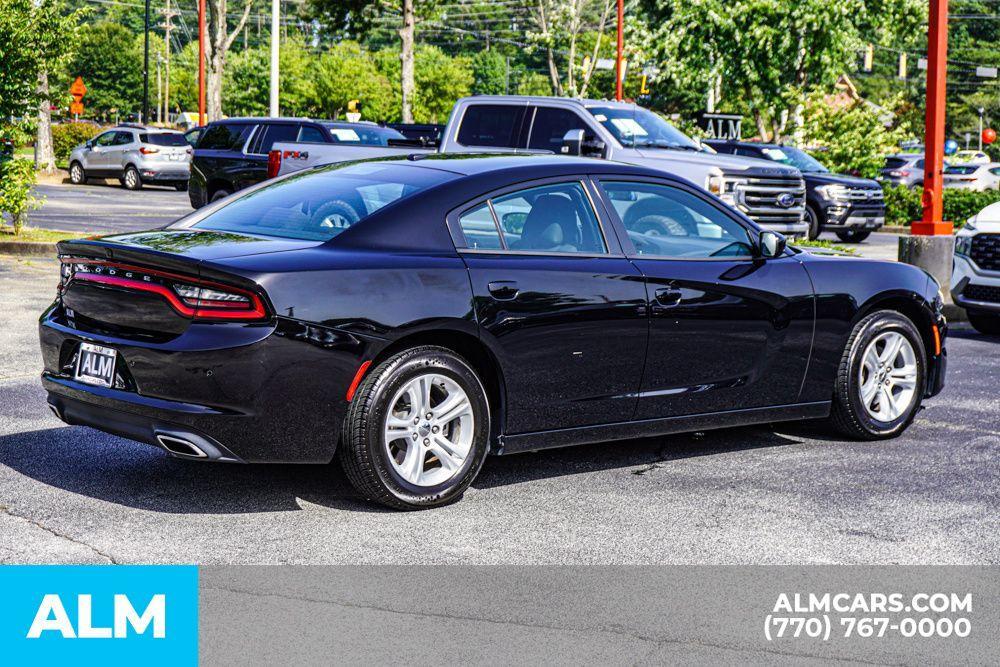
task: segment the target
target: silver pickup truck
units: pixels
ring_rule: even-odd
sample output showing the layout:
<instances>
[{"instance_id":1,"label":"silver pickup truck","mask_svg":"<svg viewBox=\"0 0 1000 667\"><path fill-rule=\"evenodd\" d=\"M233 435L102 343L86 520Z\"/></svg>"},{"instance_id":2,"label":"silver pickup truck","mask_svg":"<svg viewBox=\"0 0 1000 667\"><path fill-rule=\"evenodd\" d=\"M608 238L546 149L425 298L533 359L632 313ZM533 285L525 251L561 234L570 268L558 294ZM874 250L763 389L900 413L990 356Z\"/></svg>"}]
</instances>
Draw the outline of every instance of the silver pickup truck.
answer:
<instances>
[{"instance_id":1,"label":"silver pickup truck","mask_svg":"<svg viewBox=\"0 0 1000 667\"><path fill-rule=\"evenodd\" d=\"M804 219L805 186L799 170L764 160L721 154L690 139L660 116L635 104L598 100L518 96L475 96L461 99L454 105L439 148L343 146L297 142L275 143L271 158L278 176L311 167L345 161L424 152L461 153L509 152L583 155L645 166L687 179L720 197L723 201L746 214L763 227L794 236L804 236L808 227Z\"/></svg>"}]
</instances>

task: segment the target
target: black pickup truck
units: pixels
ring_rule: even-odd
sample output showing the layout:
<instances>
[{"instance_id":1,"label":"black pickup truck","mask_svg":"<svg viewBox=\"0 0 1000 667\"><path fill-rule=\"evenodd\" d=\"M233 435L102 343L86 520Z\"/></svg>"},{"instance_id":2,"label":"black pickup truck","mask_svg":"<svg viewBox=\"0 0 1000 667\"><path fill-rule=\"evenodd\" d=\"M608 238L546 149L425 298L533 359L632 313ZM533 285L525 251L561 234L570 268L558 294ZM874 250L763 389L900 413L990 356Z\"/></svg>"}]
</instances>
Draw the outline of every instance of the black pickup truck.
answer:
<instances>
[{"instance_id":1,"label":"black pickup truck","mask_svg":"<svg viewBox=\"0 0 1000 667\"><path fill-rule=\"evenodd\" d=\"M878 181L848 175L832 173L817 160L798 148L778 144L735 141L729 140L705 140L707 144L720 153L767 159L798 168L802 174L806 187L806 220L809 224L808 239L815 239L822 230L834 231L841 241L852 243L861 242L884 224L885 216L883 191Z\"/></svg>"}]
</instances>

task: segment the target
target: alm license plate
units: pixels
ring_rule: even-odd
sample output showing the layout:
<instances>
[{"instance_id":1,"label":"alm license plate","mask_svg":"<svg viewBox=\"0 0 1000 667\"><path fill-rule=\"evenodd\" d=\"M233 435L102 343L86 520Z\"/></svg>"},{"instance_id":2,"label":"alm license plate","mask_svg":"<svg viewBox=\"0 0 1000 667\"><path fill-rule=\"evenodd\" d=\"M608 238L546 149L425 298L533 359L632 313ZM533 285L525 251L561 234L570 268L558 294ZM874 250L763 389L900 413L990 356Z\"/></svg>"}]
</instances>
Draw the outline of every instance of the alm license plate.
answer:
<instances>
[{"instance_id":1,"label":"alm license plate","mask_svg":"<svg viewBox=\"0 0 1000 667\"><path fill-rule=\"evenodd\" d=\"M114 376L117 354L114 349L88 343L81 343L75 372L74 379L81 382L98 386L112 387L114 382Z\"/></svg>"}]
</instances>

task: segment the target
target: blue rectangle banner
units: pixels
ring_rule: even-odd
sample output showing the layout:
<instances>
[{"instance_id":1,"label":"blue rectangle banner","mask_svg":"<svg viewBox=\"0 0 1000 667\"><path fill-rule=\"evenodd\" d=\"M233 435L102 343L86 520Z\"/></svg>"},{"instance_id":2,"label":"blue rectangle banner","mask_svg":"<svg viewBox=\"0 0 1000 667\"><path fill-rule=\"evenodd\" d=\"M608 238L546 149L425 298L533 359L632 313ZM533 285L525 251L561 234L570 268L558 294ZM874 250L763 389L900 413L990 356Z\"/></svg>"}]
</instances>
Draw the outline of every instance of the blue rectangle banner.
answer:
<instances>
[{"instance_id":1,"label":"blue rectangle banner","mask_svg":"<svg viewBox=\"0 0 1000 667\"><path fill-rule=\"evenodd\" d=\"M198 663L198 570L196 566L73 566L0 566L0 654L6 664L125 664L128 660L144 665L193 665Z\"/></svg>"}]
</instances>

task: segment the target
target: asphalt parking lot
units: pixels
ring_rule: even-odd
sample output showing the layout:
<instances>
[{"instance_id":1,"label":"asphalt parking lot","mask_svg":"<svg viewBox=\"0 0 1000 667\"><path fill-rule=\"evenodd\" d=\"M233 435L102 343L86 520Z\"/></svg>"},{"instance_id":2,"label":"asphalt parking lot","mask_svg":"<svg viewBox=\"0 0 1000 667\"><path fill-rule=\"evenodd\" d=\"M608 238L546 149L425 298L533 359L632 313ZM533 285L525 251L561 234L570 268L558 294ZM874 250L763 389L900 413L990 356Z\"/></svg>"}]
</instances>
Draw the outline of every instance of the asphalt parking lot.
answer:
<instances>
[{"instance_id":1,"label":"asphalt parking lot","mask_svg":"<svg viewBox=\"0 0 1000 667\"><path fill-rule=\"evenodd\" d=\"M54 260L0 259L0 475L0 562L235 563L728 564L745 563L1000 564L1000 341L958 327L949 341L949 372L946 392L930 402L904 437L877 444L848 442L810 425L737 429L566 449L491 459L463 500L443 509L414 513L387 512L357 499L337 466L239 466L176 461L154 448L59 422L47 409L38 378L41 362L36 339L36 318L54 295L57 271Z\"/></svg>"}]
</instances>

